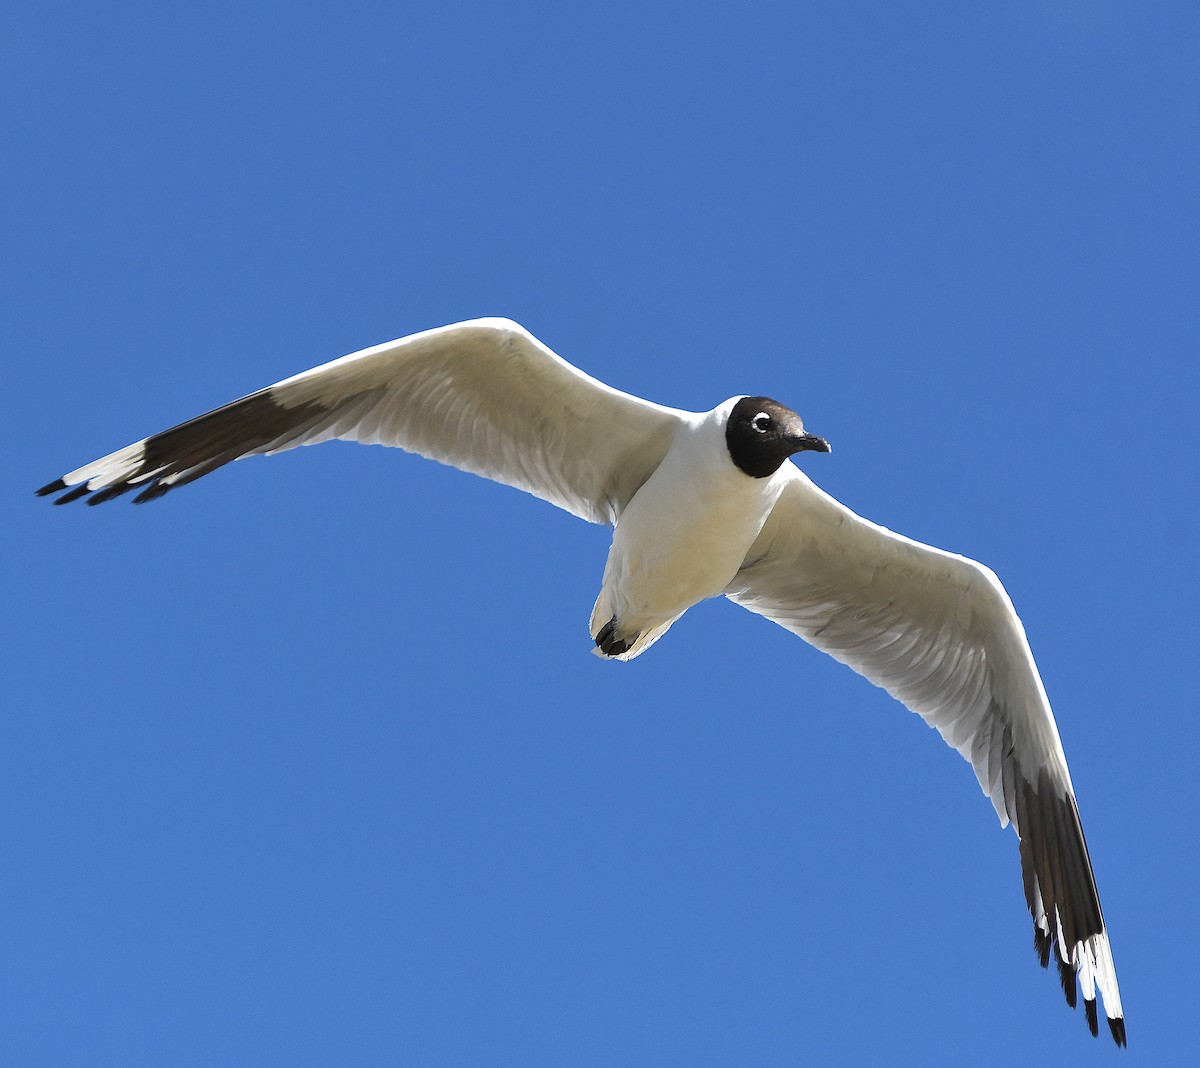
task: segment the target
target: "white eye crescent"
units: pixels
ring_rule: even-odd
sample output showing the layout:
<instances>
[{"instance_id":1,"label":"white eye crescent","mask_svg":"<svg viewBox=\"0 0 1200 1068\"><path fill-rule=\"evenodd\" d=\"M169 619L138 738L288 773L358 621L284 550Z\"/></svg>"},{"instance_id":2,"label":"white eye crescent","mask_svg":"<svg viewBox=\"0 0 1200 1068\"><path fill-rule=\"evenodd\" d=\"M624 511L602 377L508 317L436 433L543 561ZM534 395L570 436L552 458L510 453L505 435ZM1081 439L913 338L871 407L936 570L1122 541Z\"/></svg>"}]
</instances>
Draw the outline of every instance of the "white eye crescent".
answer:
<instances>
[{"instance_id":1,"label":"white eye crescent","mask_svg":"<svg viewBox=\"0 0 1200 1068\"><path fill-rule=\"evenodd\" d=\"M756 431L763 433L771 426L771 417L766 413L760 412L750 421Z\"/></svg>"}]
</instances>

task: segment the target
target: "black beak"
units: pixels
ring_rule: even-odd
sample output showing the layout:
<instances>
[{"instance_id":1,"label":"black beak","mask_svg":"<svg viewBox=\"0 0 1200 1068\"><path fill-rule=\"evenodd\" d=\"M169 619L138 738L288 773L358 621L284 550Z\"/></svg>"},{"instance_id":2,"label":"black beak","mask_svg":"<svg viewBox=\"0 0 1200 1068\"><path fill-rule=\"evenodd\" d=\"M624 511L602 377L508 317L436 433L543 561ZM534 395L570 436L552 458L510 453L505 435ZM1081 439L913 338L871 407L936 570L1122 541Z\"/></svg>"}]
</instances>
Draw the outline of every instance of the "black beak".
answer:
<instances>
[{"instance_id":1,"label":"black beak","mask_svg":"<svg viewBox=\"0 0 1200 1068\"><path fill-rule=\"evenodd\" d=\"M792 438L793 452L808 451L814 451L826 453L831 453L831 447L825 439L815 435L805 433Z\"/></svg>"}]
</instances>

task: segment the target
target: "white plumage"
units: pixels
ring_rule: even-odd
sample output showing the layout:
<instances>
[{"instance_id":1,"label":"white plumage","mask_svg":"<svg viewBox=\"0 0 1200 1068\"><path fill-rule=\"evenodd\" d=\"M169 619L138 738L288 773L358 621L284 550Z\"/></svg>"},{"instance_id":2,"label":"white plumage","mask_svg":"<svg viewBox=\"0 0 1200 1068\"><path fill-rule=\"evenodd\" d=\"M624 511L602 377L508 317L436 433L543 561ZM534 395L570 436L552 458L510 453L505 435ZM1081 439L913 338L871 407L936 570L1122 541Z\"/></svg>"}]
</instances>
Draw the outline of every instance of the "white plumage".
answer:
<instances>
[{"instance_id":1,"label":"white plumage","mask_svg":"<svg viewBox=\"0 0 1200 1068\"><path fill-rule=\"evenodd\" d=\"M1125 1028L1111 952L1061 741L1022 626L998 578L979 563L902 537L861 518L825 494L785 457L803 449L829 450L822 440L807 434L795 413L765 398L734 398L700 415L654 404L613 389L569 365L514 322L489 318L427 331L335 360L82 466L40 490L64 503L86 496L93 505L135 488L148 501L236 459L337 439L396 446L529 492L589 521L616 526L590 626L599 653L625 660L644 652L689 606L718 593L784 627L857 671L918 713L969 761L1001 820L1018 830L1025 890L1043 966L1054 951L1068 1001L1074 1006L1077 975L1093 1034L1099 993L1115 1040L1124 1046Z\"/></svg>"}]
</instances>

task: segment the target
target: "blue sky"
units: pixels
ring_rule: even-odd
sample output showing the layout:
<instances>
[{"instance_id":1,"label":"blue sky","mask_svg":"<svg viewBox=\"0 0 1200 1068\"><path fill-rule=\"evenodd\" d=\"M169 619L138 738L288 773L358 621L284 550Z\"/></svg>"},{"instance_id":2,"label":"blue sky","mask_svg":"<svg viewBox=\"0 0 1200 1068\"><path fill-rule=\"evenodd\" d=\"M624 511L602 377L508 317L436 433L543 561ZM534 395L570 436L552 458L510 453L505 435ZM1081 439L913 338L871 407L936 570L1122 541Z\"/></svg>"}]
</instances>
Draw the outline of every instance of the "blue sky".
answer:
<instances>
[{"instance_id":1,"label":"blue sky","mask_svg":"<svg viewBox=\"0 0 1200 1068\"><path fill-rule=\"evenodd\" d=\"M1200 76L1195 5L1045 0L1002 4L499 4L19 5L2 16L0 79L5 98L7 461L4 466L6 707L0 781L0 1057L19 1065L921 1064L1182 1063L1196 1050L1191 968L1198 946L1195 770L1197 266ZM31 491L66 469L305 367L419 329L489 313L515 317L568 359L616 387L700 411L735 393L766 393L793 405L835 451L802 462L821 486L878 523L989 563L1003 578L1024 620L1065 740L1129 1015L1129 1051L1092 1039L1033 955L1014 835L999 828L967 765L885 694L777 628L722 601L698 605L649 655L623 666L591 657L586 626L609 536L536 500L394 451L335 445L239 464L149 507L51 508Z\"/></svg>"}]
</instances>

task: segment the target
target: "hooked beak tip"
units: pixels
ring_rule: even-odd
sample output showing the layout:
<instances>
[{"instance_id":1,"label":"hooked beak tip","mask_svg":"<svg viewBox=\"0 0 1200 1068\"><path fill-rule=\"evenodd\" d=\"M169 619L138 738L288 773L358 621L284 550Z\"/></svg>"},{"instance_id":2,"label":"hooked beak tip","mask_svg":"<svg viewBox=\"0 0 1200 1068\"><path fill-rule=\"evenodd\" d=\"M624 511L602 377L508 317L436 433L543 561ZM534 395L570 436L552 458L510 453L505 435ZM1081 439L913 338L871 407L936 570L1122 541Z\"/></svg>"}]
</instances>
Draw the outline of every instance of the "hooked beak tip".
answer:
<instances>
[{"instance_id":1,"label":"hooked beak tip","mask_svg":"<svg viewBox=\"0 0 1200 1068\"><path fill-rule=\"evenodd\" d=\"M796 451L813 451L825 453L831 453L831 446L826 440L818 436L806 433L800 436L796 441Z\"/></svg>"}]
</instances>

